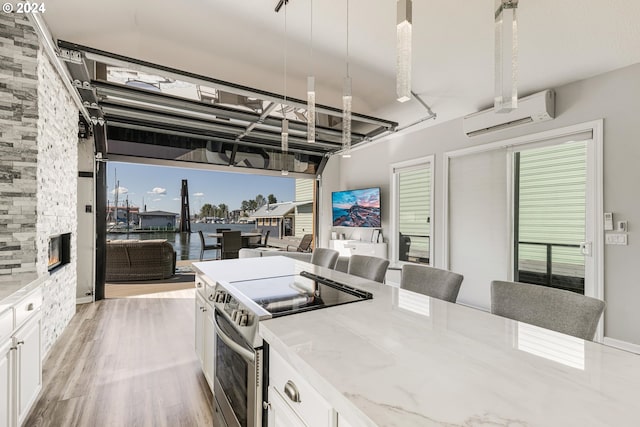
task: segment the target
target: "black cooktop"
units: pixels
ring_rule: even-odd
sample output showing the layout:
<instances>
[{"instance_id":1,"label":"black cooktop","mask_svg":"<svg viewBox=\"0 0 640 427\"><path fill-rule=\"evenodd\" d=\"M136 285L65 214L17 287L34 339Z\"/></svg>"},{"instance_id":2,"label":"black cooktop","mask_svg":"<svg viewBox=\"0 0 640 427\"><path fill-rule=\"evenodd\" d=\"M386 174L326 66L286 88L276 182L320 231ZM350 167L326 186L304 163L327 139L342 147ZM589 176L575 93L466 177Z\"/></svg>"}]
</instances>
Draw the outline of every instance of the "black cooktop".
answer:
<instances>
[{"instance_id":1,"label":"black cooktop","mask_svg":"<svg viewBox=\"0 0 640 427\"><path fill-rule=\"evenodd\" d=\"M298 275L284 276L244 281L240 282L233 282L234 287L261 307L275 317L306 311L360 301L372 298L372 294L337 281L303 271Z\"/></svg>"}]
</instances>

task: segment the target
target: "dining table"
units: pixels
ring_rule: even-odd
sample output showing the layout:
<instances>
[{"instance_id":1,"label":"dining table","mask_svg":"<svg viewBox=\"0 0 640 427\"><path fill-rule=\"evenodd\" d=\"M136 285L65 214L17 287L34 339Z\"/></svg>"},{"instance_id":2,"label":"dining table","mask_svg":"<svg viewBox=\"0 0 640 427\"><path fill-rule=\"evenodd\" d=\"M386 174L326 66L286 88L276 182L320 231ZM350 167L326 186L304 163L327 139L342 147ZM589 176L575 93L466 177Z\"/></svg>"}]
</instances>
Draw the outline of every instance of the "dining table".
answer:
<instances>
[{"instance_id":1,"label":"dining table","mask_svg":"<svg viewBox=\"0 0 640 427\"><path fill-rule=\"evenodd\" d=\"M242 244L243 247L249 247L249 241L251 238L260 237L262 236L262 234L258 232L241 232ZM221 232L217 232L213 233L208 233L207 235L208 237L217 238L220 243L223 237L223 233Z\"/></svg>"}]
</instances>

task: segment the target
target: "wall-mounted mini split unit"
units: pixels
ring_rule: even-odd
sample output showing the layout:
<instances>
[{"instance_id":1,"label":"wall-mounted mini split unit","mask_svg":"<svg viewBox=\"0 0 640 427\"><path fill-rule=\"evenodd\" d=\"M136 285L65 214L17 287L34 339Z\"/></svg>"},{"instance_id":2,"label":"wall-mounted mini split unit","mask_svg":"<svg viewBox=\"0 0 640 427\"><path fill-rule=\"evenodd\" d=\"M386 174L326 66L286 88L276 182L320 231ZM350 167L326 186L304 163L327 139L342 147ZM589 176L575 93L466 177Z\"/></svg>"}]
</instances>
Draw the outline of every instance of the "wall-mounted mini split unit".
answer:
<instances>
[{"instance_id":1,"label":"wall-mounted mini split unit","mask_svg":"<svg viewBox=\"0 0 640 427\"><path fill-rule=\"evenodd\" d=\"M555 92L552 90L546 90L518 100L518 108L506 113L496 113L493 108L468 115L463 118L463 130L468 137L476 136L528 123L539 122L550 120L555 117Z\"/></svg>"}]
</instances>

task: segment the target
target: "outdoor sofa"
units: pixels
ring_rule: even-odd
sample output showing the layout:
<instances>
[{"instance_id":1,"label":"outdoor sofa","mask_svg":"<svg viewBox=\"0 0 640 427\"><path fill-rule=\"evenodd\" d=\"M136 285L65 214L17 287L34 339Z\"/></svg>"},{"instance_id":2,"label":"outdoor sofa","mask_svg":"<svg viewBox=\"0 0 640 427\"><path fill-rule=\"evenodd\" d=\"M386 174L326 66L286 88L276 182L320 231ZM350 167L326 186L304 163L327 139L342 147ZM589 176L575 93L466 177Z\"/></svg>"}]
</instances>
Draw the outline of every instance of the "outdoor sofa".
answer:
<instances>
[{"instance_id":1,"label":"outdoor sofa","mask_svg":"<svg viewBox=\"0 0 640 427\"><path fill-rule=\"evenodd\" d=\"M107 242L106 267L106 282L138 281L164 279L172 277L175 273L176 255L172 245L165 240L112 240Z\"/></svg>"}]
</instances>

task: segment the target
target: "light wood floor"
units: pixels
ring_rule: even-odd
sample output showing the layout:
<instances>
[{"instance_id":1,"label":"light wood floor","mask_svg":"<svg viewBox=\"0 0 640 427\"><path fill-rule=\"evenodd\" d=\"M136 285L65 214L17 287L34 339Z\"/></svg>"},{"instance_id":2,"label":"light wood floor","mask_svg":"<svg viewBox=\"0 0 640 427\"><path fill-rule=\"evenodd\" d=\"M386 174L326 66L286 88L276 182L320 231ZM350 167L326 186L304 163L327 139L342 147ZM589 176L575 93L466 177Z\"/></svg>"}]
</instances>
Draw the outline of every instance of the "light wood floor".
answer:
<instances>
[{"instance_id":1,"label":"light wood floor","mask_svg":"<svg viewBox=\"0 0 640 427\"><path fill-rule=\"evenodd\" d=\"M122 427L172 427L176 426L195 427L212 425L212 396L201 370L194 348L194 288L126 298L104 300L93 304L79 305L75 316L44 362L43 389L24 426L89 427L113 426Z\"/></svg>"},{"instance_id":2,"label":"light wood floor","mask_svg":"<svg viewBox=\"0 0 640 427\"><path fill-rule=\"evenodd\" d=\"M195 274L177 274L171 278L163 280L141 281L126 283L114 283L105 285L105 298L141 297L145 298L150 296L155 297L164 297L160 294L167 294L170 298L174 295L170 291L194 289Z\"/></svg>"}]
</instances>

